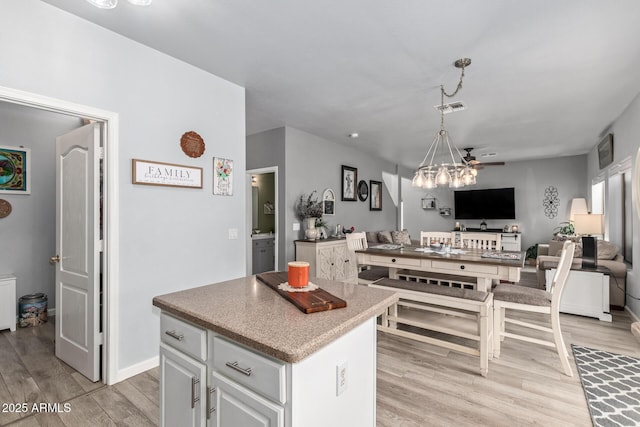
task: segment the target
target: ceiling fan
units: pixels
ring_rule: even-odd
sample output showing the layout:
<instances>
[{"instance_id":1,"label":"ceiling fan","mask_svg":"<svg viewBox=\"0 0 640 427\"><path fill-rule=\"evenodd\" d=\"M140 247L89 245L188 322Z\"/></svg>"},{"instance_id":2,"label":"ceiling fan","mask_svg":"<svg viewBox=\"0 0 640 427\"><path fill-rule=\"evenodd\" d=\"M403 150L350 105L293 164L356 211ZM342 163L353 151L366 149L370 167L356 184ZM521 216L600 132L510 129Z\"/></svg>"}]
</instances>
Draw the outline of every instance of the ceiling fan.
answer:
<instances>
[{"instance_id":1,"label":"ceiling fan","mask_svg":"<svg viewBox=\"0 0 640 427\"><path fill-rule=\"evenodd\" d=\"M470 153L475 148L471 147L462 149L467 152L463 158L466 163L470 165L475 169L482 169L483 166L500 166L505 165L505 162L481 162L475 159L477 158Z\"/></svg>"}]
</instances>

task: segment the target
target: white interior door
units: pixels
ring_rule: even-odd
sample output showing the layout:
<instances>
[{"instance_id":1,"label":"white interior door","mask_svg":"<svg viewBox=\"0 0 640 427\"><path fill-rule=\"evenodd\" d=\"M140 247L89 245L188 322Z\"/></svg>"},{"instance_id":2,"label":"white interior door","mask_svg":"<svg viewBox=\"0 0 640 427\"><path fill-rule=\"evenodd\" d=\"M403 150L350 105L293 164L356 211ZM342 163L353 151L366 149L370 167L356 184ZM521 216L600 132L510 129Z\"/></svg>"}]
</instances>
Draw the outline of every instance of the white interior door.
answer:
<instances>
[{"instance_id":1,"label":"white interior door","mask_svg":"<svg viewBox=\"0 0 640 427\"><path fill-rule=\"evenodd\" d=\"M57 138L56 145L56 256L51 259L56 262L56 356L94 382L100 380L100 347L101 343L100 324L100 208L99 167L100 124L89 124Z\"/></svg>"}]
</instances>

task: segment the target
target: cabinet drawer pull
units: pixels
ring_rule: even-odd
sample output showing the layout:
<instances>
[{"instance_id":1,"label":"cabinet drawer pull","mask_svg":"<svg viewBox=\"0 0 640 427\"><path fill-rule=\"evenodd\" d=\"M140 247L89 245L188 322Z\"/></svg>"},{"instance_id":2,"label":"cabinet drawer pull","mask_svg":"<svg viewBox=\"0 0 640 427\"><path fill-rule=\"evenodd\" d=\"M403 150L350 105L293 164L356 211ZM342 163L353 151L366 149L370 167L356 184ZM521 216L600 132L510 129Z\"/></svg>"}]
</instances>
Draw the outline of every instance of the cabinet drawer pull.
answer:
<instances>
[{"instance_id":1,"label":"cabinet drawer pull","mask_svg":"<svg viewBox=\"0 0 640 427\"><path fill-rule=\"evenodd\" d=\"M165 331L165 334L179 341L181 341L184 339L184 335L177 332L175 331L177 330L174 330L170 331Z\"/></svg>"},{"instance_id":2,"label":"cabinet drawer pull","mask_svg":"<svg viewBox=\"0 0 640 427\"><path fill-rule=\"evenodd\" d=\"M465 268L465 265L461 265L460 268L462 270L466 269Z\"/></svg>"},{"instance_id":3,"label":"cabinet drawer pull","mask_svg":"<svg viewBox=\"0 0 640 427\"><path fill-rule=\"evenodd\" d=\"M200 401L200 396L196 397L196 385L200 383L200 379L195 377L192 377L191 382L191 408L194 409L195 407L196 402Z\"/></svg>"},{"instance_id":4,"label":"cabinet drawer pull","mask_svg":"<svg viewBox=\"0 0 640 427\"><path fill-rule=\"evenodd\" d=\"M394 264L396 261L396 259L394 258L391 260Z\"/></svg>"},{"instance_id":5,"label":"cabinet drawer pull","mask_svg":"<svg viewBox=\"0 0 640 427\"><path fill-rule=\"evenodd\" d=\"M226 362L226 366L227 366L247 376L250 376L252 372L252 368L243 368L239 367L237 360L236 362Z\"/></svg>"},{"instance_id":6,"label":"cabinet drawer pull","mask_svg":"<svg viewBox=\"0 0 640 427\"><path fill-rule=\"evenodd\" d=\"M207 415L207 419L210 419L210 415L216 411L216 408L212 406L212 404L211 399L212 399L211 395L217 391L216 387L210 388L212 387L207 386L207 400L206 405L207 407L206 411Z\"/></svg>"}]
</instances>

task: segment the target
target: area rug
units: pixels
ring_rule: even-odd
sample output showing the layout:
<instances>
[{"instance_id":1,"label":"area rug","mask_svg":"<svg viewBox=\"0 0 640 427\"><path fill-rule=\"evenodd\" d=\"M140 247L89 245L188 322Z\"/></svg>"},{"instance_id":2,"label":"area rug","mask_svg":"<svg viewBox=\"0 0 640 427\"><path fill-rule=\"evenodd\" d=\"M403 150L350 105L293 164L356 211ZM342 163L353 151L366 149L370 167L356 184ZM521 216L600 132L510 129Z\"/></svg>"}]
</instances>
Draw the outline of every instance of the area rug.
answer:
<instances>
[{"instance_id":1,"label":"area rug","mask_svg":"<svg viewBox=\"0 0 640 427\"><path fill-rule=\"evenodd\" d=\"M585 347L572 345L572 349L591 416L593 425L597 427L604 426L640 426L640 359Z\"/></svg>"}]
</instances>

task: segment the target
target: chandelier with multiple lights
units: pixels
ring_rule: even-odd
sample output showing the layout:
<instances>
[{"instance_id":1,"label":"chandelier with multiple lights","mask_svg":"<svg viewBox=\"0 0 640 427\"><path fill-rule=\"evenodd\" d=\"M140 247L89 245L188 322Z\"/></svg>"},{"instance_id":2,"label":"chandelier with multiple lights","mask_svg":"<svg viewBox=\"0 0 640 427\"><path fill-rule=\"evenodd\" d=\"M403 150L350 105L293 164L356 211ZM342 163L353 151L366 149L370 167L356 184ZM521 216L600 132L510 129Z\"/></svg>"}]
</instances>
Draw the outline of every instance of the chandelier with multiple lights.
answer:
<instances>
[{"instance_id":1,"label":"chandelier with multiple lights","mask_svg":"<svg viewBox=\"0 0 640 427\"><path fill-rule=\"evenodd\" d=\"M441 102L440 107L441 119L440 128L429 148L423 160L418 167L412 182L412 186L430 189L440 186L448 186L452 188L458 188L476 183L477 170L465 160L456 146L452 143L448 132L444 126L444 96L453 97L458 93L462 86L465 68L471 64L471 58L462 58L454 62L455 67L461 68L461 75L456 90L450 94L446 93L442 84L440 88L441 94ZM441 163L437 163L437 158L445 158Z\"/></svg>"},{"instance_id":2,"label":"chandelier with multiple lights","mask_svg":"<svg viewBox=\"0 0 640 427\"><path fill-rule=\"evenodd\" d=\"M88 2L97 7L104 9L112 9L116 7L118 3L118 0L87 0ZM147 6L151 4L153 0L128 0L128 2L134 5L141 6Z\"/></svg>"}]
</instances>

